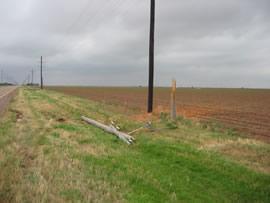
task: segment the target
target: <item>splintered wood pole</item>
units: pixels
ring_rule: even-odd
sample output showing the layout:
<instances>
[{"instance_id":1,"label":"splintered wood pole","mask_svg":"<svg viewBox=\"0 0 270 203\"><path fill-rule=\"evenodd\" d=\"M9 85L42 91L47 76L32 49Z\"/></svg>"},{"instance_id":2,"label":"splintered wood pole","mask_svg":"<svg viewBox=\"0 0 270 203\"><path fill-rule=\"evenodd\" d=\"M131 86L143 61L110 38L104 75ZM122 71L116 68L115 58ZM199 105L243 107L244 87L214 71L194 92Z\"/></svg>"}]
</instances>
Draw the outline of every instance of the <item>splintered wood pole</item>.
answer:
<instances>
[{"instance_id":1,"label":"splintered wood pole","mask_svg":"<svg viewBox=\"0 0 270 203\"><path fill-rule=\"evenodd\" d=\"M171 98L171 119L174 120L176 119L176 98L175 94L176 90L176 81L173 77L172 81L172 85Z\"/></svg>"},{"instance_id":2,"label":"splintered wood pole","mask_svg":"<svg viewBox=\"0 0 270 203\"><path fill-rule=\"evenodd\" d=\"M151 113L153 110L153 94L154 76L154 41L155 23L155 0L151 0L151 5L150 24L150 33L149 52L149 76L148 95L148 113Z\"/></svg>"},{"instance_id":3,"label":"splintered wood pole","mask_svg":"<svg viewBox=\"0 0 270 203\"><path fill-rule=\"evenodd\" d=\"M131 136L122 132L119 132L113 125L107 126L103 124L89 118L82 116L82 119L88 123L95 126L108 132L112 134L114 134L122 140L128 144L132 143L135 139Z\"/></svg>"}]
</instances>

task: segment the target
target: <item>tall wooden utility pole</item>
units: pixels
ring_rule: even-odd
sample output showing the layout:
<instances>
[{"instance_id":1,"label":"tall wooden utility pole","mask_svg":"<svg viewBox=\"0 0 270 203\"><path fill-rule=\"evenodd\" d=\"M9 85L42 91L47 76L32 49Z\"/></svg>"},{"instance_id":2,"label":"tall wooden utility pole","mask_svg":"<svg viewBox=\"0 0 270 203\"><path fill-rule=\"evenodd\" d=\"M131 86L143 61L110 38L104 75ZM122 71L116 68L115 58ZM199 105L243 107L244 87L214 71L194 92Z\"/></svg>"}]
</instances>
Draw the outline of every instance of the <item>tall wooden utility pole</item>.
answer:
<instances>
[{"instance_id":1,"label":"tall wooden utility pole","mask_svg":"<svg viewBox=\"0 0 270 203\"><path fill-rule=\"evenodd\" d=\"M150 34L149 53L149 77L148 96L148 113L151 113L153 110L153 93L154 75L154 42L155 24L155 0L151 0L151 5L150 24Z\"/></svg>"},{"instance_id":2,"label":"tall wooden utility pole","mask_svg":"<svg viewBox=\"0 0 270 203\"><path fill-rule=\"evenodd\" d=\"M43 89L43 77L42 70L43 72L42 67L43 62L42 59L42 55L41 57L41 61L40 65L41 69L41 89Z\"/></svg>"}]
</instances>

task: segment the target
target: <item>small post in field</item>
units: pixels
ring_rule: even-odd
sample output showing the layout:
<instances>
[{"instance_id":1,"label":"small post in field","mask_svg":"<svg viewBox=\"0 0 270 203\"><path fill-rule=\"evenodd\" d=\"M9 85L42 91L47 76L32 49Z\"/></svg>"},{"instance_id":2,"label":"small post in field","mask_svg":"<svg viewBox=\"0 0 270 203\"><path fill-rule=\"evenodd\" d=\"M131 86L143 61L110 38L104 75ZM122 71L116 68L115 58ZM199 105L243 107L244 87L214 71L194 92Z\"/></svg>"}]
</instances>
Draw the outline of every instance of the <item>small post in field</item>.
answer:
<instances>
[{"instance_id":1,"label":"small post in field","mask_svg":"<svg viewBox=\"0 0 270 203\"><path fill-rule=\"evenodd\" d=\"M175 95L176 89L176 81L173 77L172 81L172 85L171 98L171 119L174 120L175 120L176 116L176 99Z\"/></svg>"}]
</instances>

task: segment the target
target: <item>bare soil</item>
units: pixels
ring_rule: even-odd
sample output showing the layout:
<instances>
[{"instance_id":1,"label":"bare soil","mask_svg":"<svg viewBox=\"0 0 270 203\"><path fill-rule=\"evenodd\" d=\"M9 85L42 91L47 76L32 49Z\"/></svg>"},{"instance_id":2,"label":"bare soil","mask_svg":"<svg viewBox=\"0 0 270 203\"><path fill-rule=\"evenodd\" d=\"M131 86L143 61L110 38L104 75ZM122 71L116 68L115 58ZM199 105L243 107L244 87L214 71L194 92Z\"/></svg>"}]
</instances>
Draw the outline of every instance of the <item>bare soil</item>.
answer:
<instances>
[{"instance_id":1,"label":"bare soil","mask_svg":"<svg viewBox=\"0 0 270 203\"><path fill-rule=\"evenodd\" d=\"M203 121L221 122L222 124L232 128L243 134L268 138L270 138L270 90L262 89L225 89L195 88L179 88L176 90L177 108L178 115L183 115L187 118L194 118ZM137 111L141 111L143 117L147 107L147 88L115 87L49 87L49 89L72 95L83 97L91 100L107 102L112 102L116 104L128 106L133 108ZM154 111L157 113L164 111L169 113L170 109L170 88L155 88L154 93Z\"/></svg>"}]
</instances>

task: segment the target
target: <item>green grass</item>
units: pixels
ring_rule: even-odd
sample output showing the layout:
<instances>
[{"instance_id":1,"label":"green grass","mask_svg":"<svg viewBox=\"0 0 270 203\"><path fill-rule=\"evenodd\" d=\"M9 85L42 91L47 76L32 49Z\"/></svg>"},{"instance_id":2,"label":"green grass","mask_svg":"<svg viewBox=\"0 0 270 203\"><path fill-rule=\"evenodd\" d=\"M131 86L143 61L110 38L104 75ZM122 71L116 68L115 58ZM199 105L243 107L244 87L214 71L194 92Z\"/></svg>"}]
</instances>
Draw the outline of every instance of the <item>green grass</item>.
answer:
<instances>
[{"instance_id":1,"label":"green grass","mask_svg":"<svg viewBox=\"0 0 270 203\"><path fill-rule=\"evenodd\" d=\"M13 112L7 112L1 121L0 132L1 159L0 164L0 198L4 201L12 201L15 196L18 201L77 202L175 202L270 202L270 178L268 170L269 143L261 143L232 135L233 131L223 133L213 128L209 129L207 126L197 125L195 121L179 116L175 122L170 121L166 113L162 113L156 118L151 118L153 122L152 128L172 127L172 129L155 132L142 131L136 135L136 142L128 146L116 137L81 120L82 115L95 119L108 125L112 120L116 120L124 132L128 132L145 124L128 119L119 104L109 103L98 103L75 97L44 90L31 91L27 88L22 88L12 104L12 108L22 110L25 119L20 123L16 122ZM223 151L228 148L242 152L255 154L264 160L253 160L249 157L239 157L233 154L227 154ZM253 163L260 164L267 172L260 170L252 165ZM63 118L65 122L59 122L57 118Z\"/></svg>"},{"instance_id":2,"label":"green grass","mask_svg":"<svg viewBox=\"0 0 270 203\"><path fill-rule=\"evenodd\" d=\"M57 132L51 132L50 135L54 137L59 137L61 135Z\"/></svg>"},{"instance_id":3,"label":"green grass","mask_svg":"<svg viewBox=\"0 0 270 203\"><path fill-rule=\"evenodd\" d=\"M71 124L56 124L55 126L54 124L54 129L62 129L66 131L80 133L84 133L84 131L81 127Z\"/></svg>"}]
</instances>

